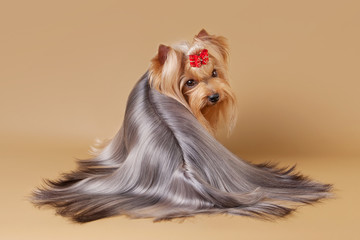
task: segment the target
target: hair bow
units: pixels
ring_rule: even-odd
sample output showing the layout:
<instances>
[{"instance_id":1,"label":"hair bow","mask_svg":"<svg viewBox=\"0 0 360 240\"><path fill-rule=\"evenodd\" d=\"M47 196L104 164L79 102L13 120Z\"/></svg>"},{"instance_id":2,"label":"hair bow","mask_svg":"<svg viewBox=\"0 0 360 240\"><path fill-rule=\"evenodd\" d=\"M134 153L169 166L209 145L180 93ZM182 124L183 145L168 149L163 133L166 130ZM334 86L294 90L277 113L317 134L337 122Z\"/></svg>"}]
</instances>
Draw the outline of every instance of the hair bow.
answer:
<instances>
[{"instance_id":1,"label":"hair bow","mask_svg":"<svg viewBox=\"0 0 360 240\"><path fill-rule=\"evenodd\" d=\"M202 66L207 64L209 59L208 55L208 51L207 49L203 49L199 54L191 55L189 55L190 65L192 67L196 67L198 68Z\"/></svg>"}]
</instances>

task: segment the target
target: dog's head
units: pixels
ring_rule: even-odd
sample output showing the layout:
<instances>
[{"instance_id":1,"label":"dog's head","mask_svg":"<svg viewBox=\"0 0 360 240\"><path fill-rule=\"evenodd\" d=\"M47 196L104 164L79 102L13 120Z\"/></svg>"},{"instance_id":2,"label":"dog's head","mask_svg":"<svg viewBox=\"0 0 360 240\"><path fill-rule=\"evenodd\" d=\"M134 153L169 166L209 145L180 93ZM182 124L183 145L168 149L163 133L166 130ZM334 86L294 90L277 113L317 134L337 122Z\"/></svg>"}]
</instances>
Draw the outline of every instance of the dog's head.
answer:
<instances>
[{"instance_id":1,"label":"dog's head","mask_svg":"<svg viewBox=\"0 0 360 240\"><path fill-rule=\"evenodd\" d=\"M194 37L192 42L182 42L171 46L159 45L158 54L152 59L150 69L150 85L162 93L175 99L188 108L198 120L210 133L214 134L218 128L220 122L224 122L224 126L230 131L236 122L236 99L230 87L228 79L228 46L225 38L220 36L210 35L204 30L202 30Z\"/></svg>"}]
</instances>

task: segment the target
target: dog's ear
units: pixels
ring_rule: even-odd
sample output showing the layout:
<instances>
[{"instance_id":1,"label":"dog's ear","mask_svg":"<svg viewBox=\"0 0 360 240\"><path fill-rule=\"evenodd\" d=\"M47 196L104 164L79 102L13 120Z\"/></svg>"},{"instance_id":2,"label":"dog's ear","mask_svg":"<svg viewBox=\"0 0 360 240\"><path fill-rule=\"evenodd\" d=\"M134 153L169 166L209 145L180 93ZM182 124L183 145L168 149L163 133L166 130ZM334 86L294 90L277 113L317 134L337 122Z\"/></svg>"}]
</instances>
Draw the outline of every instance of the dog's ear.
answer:
<instances>
[{"instance_id":1,"label":"dog's ear","mask_svg":"<svg viewBox=\"0 0 360 240\"><path fill-rule=\"evenodd\" d=\"M182 64L184 54L180 51L166 45L160 44L158 48L158 52L151 62L149 69L150 74L149 79L150 86L155 89L164 94L173 98L179 102L183 103L184 105L187 104L185 99L180 88L180 83L179 83L182 71L183 63Z\"/></svg>"},{"instance_id":2,"label":"dog's ear","mask_svg":"<svg viewBox=\"0 0 360 240\"><path fill-rule=\"evenodd\" d=\"M205 29L203 29L195 36L198 38L204 37L205 36L209 36L209 35Z\"/></svg>"},{"instance_id":3,"label":"dog's ear","mask_svg":"<svg viewBox=\"0 0 360 240\"><path fill-rule=\"evenodd\" d=\"M161 44L160 43L158 50L158 60L161 65L163 65L165 62L167 58L168 52L169 52L171 48L168 46Z\"/></svg>"}]
</instances>

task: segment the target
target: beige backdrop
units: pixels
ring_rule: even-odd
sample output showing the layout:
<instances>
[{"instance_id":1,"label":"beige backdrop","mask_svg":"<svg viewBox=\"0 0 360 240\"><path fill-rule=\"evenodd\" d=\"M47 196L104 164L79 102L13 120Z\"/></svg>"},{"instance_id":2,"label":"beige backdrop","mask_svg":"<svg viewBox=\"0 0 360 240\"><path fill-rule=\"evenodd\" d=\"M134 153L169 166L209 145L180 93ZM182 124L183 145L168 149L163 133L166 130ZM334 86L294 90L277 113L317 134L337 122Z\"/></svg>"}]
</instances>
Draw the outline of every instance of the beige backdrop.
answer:
<instances>
[{"instance_id":1,"label":"beige backdrop","mask_svg":"<svg viewBox=\"0 0 360 240\"><path fill-rule=\"evenodd\" d=\"M360 115L359 101L360 26L359 1L324 1L316 0L294 1L253 1L142 1L67 1L19 1L0 2L0 157L2 169L0 185L2 191L1 198L0 239L62 239L305 239L360 239L358 226L360 209L359 205ZM37 210L24 199L36 185L41 185L41 178L55 178L62 172L74 169L74 159L87 157L88 146L97 138L111 138L121 126L128 94L136 82L146 70L160 43L170 44L178 40L191 39L201 28L228 38L231 46L231 83L237 96L240 116L236 129L230 138L220 137L220 141L239 156L253 162L273 161L285 166L297 163L298 169L316 179L335 185L336 199L312 206L302 207L290 218L273 222L265 222L242 217L218 216L198 216L182 223L170 222L153 224L150 220L130 220L120 216L83 225L75 225L47 210Z\"/></svg>"}]
</instances>

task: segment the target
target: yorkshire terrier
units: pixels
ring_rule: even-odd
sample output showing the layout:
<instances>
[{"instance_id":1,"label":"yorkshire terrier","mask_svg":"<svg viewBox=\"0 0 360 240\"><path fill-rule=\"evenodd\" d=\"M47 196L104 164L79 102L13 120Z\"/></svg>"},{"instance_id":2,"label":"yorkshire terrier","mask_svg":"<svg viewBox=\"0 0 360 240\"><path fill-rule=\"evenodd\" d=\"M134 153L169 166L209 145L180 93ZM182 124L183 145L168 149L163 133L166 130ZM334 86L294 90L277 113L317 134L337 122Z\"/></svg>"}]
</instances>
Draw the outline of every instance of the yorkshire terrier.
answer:
<instances>
[{"instance_id":1,"label":"yorkshire terrier","mask_svg":"<svg viewBox=\"0 0 360 240\"><path fill-rule=\"evenodd\" d=\"M91 159L78 161L78 170L65 174L57 181L45 181L46 185L34 191L31 200L37 206L53 206L59 214L78 222L86 222L117 215L124 215L134 218L154 218L154 221L193 216L197 214L225 213L263 218L282 217L293 211L299 203L311 203L330 196L331 185L313 181L294 171L294 167L280 169L268 164L254 165L240 159L230 152L214 138L216 130L225 125L230 131L236 122L236 101L228 80L228 46L224 37L209 34L203 29L194 38L192 42L183 42L170 46L160 45L157 54L151 61L150 68L135 86L128 99L123 125L114 138L96 152Z\"/></svg>"}]
</instances>

